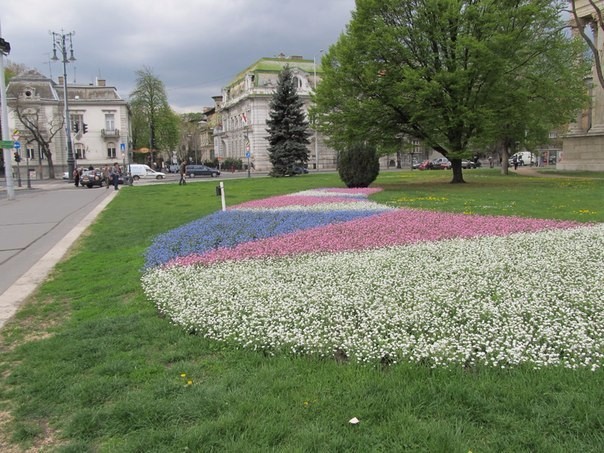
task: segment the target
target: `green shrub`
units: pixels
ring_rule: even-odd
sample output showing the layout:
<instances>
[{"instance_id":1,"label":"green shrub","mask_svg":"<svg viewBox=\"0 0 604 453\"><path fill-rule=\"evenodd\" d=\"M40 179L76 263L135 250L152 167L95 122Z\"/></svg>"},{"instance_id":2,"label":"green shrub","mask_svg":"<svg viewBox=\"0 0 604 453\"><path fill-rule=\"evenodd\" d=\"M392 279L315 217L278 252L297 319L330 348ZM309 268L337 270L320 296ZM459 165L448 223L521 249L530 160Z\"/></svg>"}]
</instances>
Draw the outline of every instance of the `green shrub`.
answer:
<instances>
[{"instance_id":1,"label":"green shrub","mask_svg":"<svg viewBox=\"0 0 604 453\"><path fill-rule=\"evenodd\" d=\"M243 166L241 159L227 158L223 161L222 166L222 167L225 171L228 170L241 170Z\"/></svg>"},{"instance_id":2,"label":"green shrub","mask_svg":"<svg viewBox=\"0 0 604 453\"><path fill-rule=\"evenodd\" d=\"M203 161L202 164L213 168L218 168L219 164L219 160L216 158L215 158L212 160L208 159Z\"/></svg>"},{"instance_id":3,"label":"green shrub","mask_svg":"<svg viewBox=\"0 0 604 453\"><path fill-rule=\"evenodd\" d=\"M377 177L379 173L379 161L376 150L373 146L362 144L352 146L348 150L340 151L339 155L338 170L340 178L349 188L353 188L368 187Z\"/></svg>"}]
</instances>

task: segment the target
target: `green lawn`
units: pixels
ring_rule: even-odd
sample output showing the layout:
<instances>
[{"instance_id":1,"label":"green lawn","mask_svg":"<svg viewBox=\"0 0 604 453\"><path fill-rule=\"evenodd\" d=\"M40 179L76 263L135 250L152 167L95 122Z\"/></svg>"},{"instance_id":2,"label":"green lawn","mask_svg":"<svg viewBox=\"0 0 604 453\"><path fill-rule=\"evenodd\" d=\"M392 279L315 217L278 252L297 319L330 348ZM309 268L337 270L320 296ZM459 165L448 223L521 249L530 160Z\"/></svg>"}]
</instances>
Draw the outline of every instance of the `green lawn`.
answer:
<instances>
[{"instance_id":1,"label":"green lawn","mask_svg":"<svg viewBox=\"0 0 604 453\"><path fill-rule=\"evenodd\" d=\"M415 451L472 452L498 451L597 452L604 446L604 379L602 371L551 369L434 369L412 363L377 368L308 357L272 356L239 350L189 334L160 317L143 295L140 282L143 253L157 234L220 209L220 198L215 195L215 180L179 186L174 184L124 188L37 293L0 332L1 362L0 399L1 451L45 450L66 452L269 451ZM450 172L388 171L373 184L386 189L371 198L390 205L482 214L509 215L604 222L604 179L599 175L550 175L546 177L500 176L497 170L483 169L465 171L466 185L449 185ZM294 178L226 180L227 204L319 187L344 187L335 174L312 174ZM347 423L353 416L361 420L357 426Z\"/></svg>"}]
</instances>

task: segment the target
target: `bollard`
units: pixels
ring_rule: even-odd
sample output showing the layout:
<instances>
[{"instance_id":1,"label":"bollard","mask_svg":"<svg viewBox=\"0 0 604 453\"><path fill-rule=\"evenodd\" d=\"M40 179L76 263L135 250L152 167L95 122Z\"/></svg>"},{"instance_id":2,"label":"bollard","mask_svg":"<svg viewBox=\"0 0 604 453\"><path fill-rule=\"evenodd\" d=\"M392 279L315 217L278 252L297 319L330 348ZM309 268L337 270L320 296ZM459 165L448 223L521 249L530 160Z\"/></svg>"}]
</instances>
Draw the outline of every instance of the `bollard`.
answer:
<instances>
[{"instance_id":1,"label":"bollard","mask_svg":"<svg viewBox=\"0 0 604 453\"><path fill-rule=\"evenodd\" d=\"M225 196L224 183L222 182L221 181L218 187L218 188L220 192L221 198L222 207L222 211L226 211L226 203Z\"/></svg>"},{"instance_id":2,"label":"bollard","mask_svg":"<svg viewBox=\"0 0 604 453\"><path fill-rule=\"evenodd\" d=\"M220 186L216 186L215 191L216 189L216 196L221 196L222 192L221 188Z\"/></svg>"}]
</instances>

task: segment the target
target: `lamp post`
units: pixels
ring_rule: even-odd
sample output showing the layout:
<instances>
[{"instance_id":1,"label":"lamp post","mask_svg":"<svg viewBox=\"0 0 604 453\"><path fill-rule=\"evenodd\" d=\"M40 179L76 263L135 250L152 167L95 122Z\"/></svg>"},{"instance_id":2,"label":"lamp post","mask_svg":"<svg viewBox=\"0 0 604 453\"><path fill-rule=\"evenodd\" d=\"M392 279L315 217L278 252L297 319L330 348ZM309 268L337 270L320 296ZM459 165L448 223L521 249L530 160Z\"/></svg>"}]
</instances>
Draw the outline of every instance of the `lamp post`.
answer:
<instances>
[{"instance_id":1,"label":"lamp post","mask_svg":"<svg viewBox=\"0 0 604 453\"><path fill-rule=\"evenodd\" d=\"M0 110L0 121L2 132L2 141L9 141L8 116L8 109L6 99L6 95L4 69L4 56L9 55L11 48L9 43L0 37ZM15 200L15 192L12 171L11 156L9 147L2 147L2 151L3 155L7 196L8 200Z\"/></svg>"},{"instance_id":2,"label":"lamp post","mask_svg":"<svg viewBox=\"0 0 604 453\"><path fill-rule=\"evenodd\" d=\"M69 180L72 181L75 167L75 162L72 143L71 132L71 123L69 114L68 99L67 81L66 64L76 60L73 54L72 38L75 32L71 32L67 34L51 32L52 33L53 47L53 57L50 59L54 61L59 61L57 54L57 49L61 52L63 67L64 110L65 128L67 143L67 159ZM69 59L67 56L67 40L69 43Z\"/></svg>"},{"instance_id":3,"label":"lamp post","mask_svg":"<svg viewBox=\"0 0 604 453\"><path fill-rule=\"evenodd\" d=\"M316 119L315 118L314 125L314 132L315 152L315 156L316 162L315 166L317 171L319 170L319 158L318 137ZM314 91L316 91L317 85L317 55L313 55L313 85ZM324 51L322 48L319 52L319 57Z\"/></svg>"}]
</instances>

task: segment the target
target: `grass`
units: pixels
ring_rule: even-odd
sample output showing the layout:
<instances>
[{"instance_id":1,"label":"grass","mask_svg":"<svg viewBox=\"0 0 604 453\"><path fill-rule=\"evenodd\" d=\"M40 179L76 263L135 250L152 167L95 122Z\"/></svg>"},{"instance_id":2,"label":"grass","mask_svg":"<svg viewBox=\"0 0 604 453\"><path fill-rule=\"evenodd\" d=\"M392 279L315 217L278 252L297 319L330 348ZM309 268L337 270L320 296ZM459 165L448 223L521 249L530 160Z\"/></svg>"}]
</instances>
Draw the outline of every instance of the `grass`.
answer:
<instances>
[{"instance_id":1,"label":"grass","mask_svg":"<svg viewBox=\"0 0 604 453\"><path fill-rule=\"evenodd\" d=\"M69 258L58 265L50 278L0 333L0 405L2 429L0 448L5 451L41 450L68 452L99 451L432 451L600 451L604 441L604 380L602 372L559 369L433 369L420 365L403 364L375 368L310 357L267 357L260 353L239 350L189 334L163 320L142 294L140 279L144 251L155 235L220 209L220 198L215 196L214 184L203 182L183 186L167 185L125 188L80 241ZM386 189L372 198L388 205L484 214L525 216L603 222L604 178L565 175L545 177L501 176L494 170L465 171L466 185L450 185L450 172L384 172L374 184ZM227 205L310 188L342 186L335 174L319 174L293 178L226 181ZM347 423L353 416L361 420L357 426Z\"/></svg>"}]
</instances>

